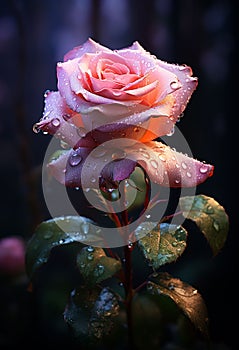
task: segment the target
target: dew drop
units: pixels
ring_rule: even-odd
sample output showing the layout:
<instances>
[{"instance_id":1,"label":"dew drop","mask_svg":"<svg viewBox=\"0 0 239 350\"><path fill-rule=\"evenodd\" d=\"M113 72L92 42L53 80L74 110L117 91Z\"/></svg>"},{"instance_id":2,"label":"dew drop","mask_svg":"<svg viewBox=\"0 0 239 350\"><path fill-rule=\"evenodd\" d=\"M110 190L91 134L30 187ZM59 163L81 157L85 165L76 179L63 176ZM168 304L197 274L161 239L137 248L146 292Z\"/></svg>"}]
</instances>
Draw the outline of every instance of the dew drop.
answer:
<instances>
[{"instance_id":1,"label":"dew drop","mask_svg":"<svg viewBox=\"0 0 239 350\"><path fill-rule=\"evenodd\" d=\"M95 158L99 158L103 157L106 153L106 150L102 149L103 148L99 148L95 150L92 154Z\"/></svg>"},{"instance_id":2,"label":"dew drop","mask_svg":"<svg viewBox=\"0 0 239 350\"><path fill-rule=\"evenodd\" d=\"M186 163L182 162L181 164L183 169L187 169L187 167Z\"/></svg>"},{"instance_id":3,"label":"dew drop","mask_svg":"<svg viewBox=\"0 0 239 350\"><path fill-rule=\"evenodd\" d=\"M175 288L174 284L170 282L168 285L168 287L170 290L174 290Z\"/></svg>"},{"instance_id":4,"label":"dew drop","mask_svg":"<svg viewBox=\"0 0 239 350\"><path fill-rule=\"evenodd\" d=\"M128 248L131 249L133 248L133 241L132 243L129 239L128 244Z\"/></svg>"},{"instance_id":5,"label":"dew drop","mask_svg":"<svg viewBox=\"0 0 239 350\"><path fill-rule=\"evenodd\" d=\"M69 144L61 140L60 141L60 146L64 149L68 149L69 148Z\"/></svg>"},{"instance_id":6,"label":"dew drop","mask_svg":"<svg viewBox=\"0 0 239 350\"><path fill-rule=\"evenodd\" d=\"M173 181L177 184L181 183L180 182L180 180L176 179Z\"/></svg>"},{"instance_id":7,"label":"dew drop","mask_svg":"<svg viewBox=\"0 0 239 350\"><path fill-rule=\"evenodd\" d=\"M171 130L169 130L171 131L166 134L168 136L172 136L173 135L175 131L175 127L173 126Z\"/></svg>"},{"instance_id":8,"label":"dew drop","mask_svg":"<svg viewBox=\"0 0 239 350\"><path fill-rule=\"evenodd\" d=\"M177 90L180 86L180 84L178 82L174 81L170 83L170 87L175 90L176 88Z\"/></svg>"},{"instance_id":9,"label":"dew drop","mask_svg":"<svg viewBox=\"0 0 239 350\"><path fill-rule=\"evenodd\" d=\"M50 92L49 88L48 91L47 89L44 93L44 98L46 98Z\"/></svg>"},{"instance_id":10,"label":"dew drop","mask_svg":"<svg viewBox=\"0 0 239 350\"><path fill-rule=\"evenodd\" d=\"M54 127L56 127L60 126L60 119L58 118L54 118L51 122Z\"/></svg>"},{"instance_id":11,"label":"dew drop","mask_svg":"<svg viewBox=\"0 0 239 350\"><path fill-rule=\"evenodd\" d=\"M45 239L49 239L53 236L53 232L46 232L44 235L44 237Z\"/></svg>"},{"instance_id":12,"label":"dew drop","mask_svg":"<svg viewBox=\"0 0 239 350\"><path fill-rule=\"evenodd\" d=\"M208 167L206 165L202 165L199 170L200 172L200 173L204 174L208 171Z\"/></svg>"},{"instance_id":13,"label":"dew drop","mask_svg":"<svg viewBox=\"0 0 239 350\"><path fill-rule=\"evenodd\" d=\"M87 235L89 231L89 223L86 222L81 224L81 229L84 234Z\"/></svg>"},{"instance_id":14,"label":"dew drop","mask_svg":"<svg viewBox=\"0 0 239 350\"><path fill-rule=\"evenodd\" d=\"M216 221L214 221L213 224L214 229L217 231L219 231L220 227L219 223Z\"/></svg>"},{"instance_id":15,"label":"dew drop","mask_svg":"<svg viewBox=\"0 0 239 350\"><path fill-rule=\"evenodd\" d=\"M115 160L120 159L124 159L126 157L126 153L123 151L119 150L116 152L112 153L112 159Z\"/></svg>"},{"instance_id":16,"label":"dew drop","mask_svg":"<svg viewBox=\"0 0 239 350\"><path fill-rule=\"evenodd\" d=\"M80 161L81 163L82 158L77 152L73 152L75 153L72 153L69 159L69 161L70 165L74 167L75 166L79 165Z\"/></svg>"},{"instance_id":17,"label":"dew drop","mask_svg":"<svg viewBox=\"0 0 239 350\"><path fill-rule=\"evenodd\" d=\"M160 155L158 156L160 160L165 162L166 160L165 156L162 155L162 154L158 154Z\"/></svg>"},{"instance_id":18,"label":"dew drop","mask_svg":"<svg viewBox=\"0 0 239 350\"><path fill-rule=\"evenodd\" d=\"M66 241L64 239L60 239L59 242L59 244L62 244Z\"/></svg>"},{"instance_id":19,"label":"dew drop","mask_svg":"<svg viewBox=\"0 0 239 350\"><path fill-rule=\"evenodd\" d=\"M87 133L85 128L81 127L80 126L77 130L78 135L81 137L85 137Z\"/></svg>"},{"instance_id":20,"label":"dew drop","mask_svg":"<svg viewBox=\"0 0 239 350\"><path fill-rule=\"evenodd\" d=\"M94 247L90 246L88 246L87 249L88 252L93 252L94 251Z\"/></svg>"},{"instance_id":21,"label":"dew drop","mask_svg":"<svg viewBox=\"0 0 239 350\"><path fill-rule=\"evenodd\" d=\"M40 127L39 129L38 123L36 123L34 124L32 129L34 133L39 133L40 131Z\"/></svg>"},{"instance_id":22,"label":"dew drop","mask_svg":"<svg viewBox=\"0 0 239 350\"><path fill-rule=\"evenodd\" d=\"M210 205L208 205L205 209L206 213L211 214L215 213L214 212L214 210L212 206Z\"/></svg>"},{"instance_id":23,"label":"dew drop","mask_svg":"<svg viewBox=\"0 0 239 350\"><path fill-rule=\"evenodd\" d=\"M145 152L145 151L141 153L143 157L144 156L147 160L148 159L150 158L150 154L149 156L148 152Z\"/></svg>"},{"instance_id":24,"label":"dew drop","mask_svg":"<svg viewBox=\"0 0 239 350\"><path fill-rule=\"evenodd\" d=\"M94 273L97 277L98 276L103 274L105 269L103 265L99 264L98 264L95 269Z\"/></svg>"},{"instance_id":25,"label":"dew drop","mask_svg":"<svg viewBox=\"0 0 239 350\"><path fill-rule=\"evenodd\" d=\"M190 179L192 176L193 175L189 172L187 172L186 174Z\"/></svg>"},{"instance_id":26,"label":"dew drop","mask_svg":"<svg viewBox=\"0 0 239 350\"><path fill-rule=\"evenodd\" d=\"M153 168L156 169L158 168L158 164L155 160L151 160L150 162Z\"/></svg>"},{"instance_id":27,"label":"dew drop","mask_svg":"<svg viewBox=\"0 0 239 350\"><path fill-rule=\"evenodd\" d=\"M150 213L149 215L148 213L145 217L148 219L151 217Z\"/></svg>"},{"instance_id":28,"label":"dew drop","mask_svg":"<svg viewBox=\"0 0 239 350\"><path fill-rule=\"evenodd\" d=\"M94 257L92 253L90 253L87 255L87 259L91 261L95 258Z\"/></svg>"}]
</instances>

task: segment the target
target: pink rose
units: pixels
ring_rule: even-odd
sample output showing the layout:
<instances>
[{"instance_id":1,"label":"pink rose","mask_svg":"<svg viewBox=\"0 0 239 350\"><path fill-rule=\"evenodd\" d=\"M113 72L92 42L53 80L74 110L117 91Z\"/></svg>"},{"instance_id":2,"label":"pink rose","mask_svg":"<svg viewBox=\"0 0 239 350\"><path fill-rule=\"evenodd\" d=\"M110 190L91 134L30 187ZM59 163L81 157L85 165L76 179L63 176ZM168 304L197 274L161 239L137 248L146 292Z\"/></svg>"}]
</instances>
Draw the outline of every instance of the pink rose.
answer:
<instances>
[{"instance_id":1,"label":"pink rose","mask_svg":"<svg viewBox=\"0 0 239 350\"><path fill-rule=\"evenodd\" d=\"M23 239L19 237L17 237L11 236L13 237L8 237L0 239L0 273L4 274L5 275L16 275L25 271L25 243Z\"/></svg>"},{"instance_id":2,"label":"pink rose","mask_svg":"<svg viewBox=\"0 0 239 350\"><path fill-rule=\"evenodd\" d=\"M197 85L197 78L193 77L190 66L170 64L160 60L143 49L137 41L128 48L117 50L111 50L89 39L81 46L75 48L65 55L64 62L57 63L58 91L50 92L45 95L45 107L43 117L34 127L52 134L68 143L73 149L66 152L56 160L51 161L49 167L52 173L60 182L69 186L82 186L81 178L82 168L86 159L92 151L100 145L110 140L129 139L136 141L129 147L124 143L106 146L101 150L105 155L104 162L111 162L114 158L114 164L102 169L102 160L99 156L92 159L92 168L89 163L84 175L88 180L83 184L92 187L105 180L113 183L127 178L138 164L145 167L148 174L156 182L162 185L175 187L194 186L202 182L213 173L213 166L204 163L172 150L167 146L153 140L161 136L169 134L185 109L190 98ZM113 158L119 150L124 153L124 157ZM169 155L174 161L169 160ZM145 146L148 156L146 157Z\"/></svg>"},{"instance_id":3,"label":"pink rose","mask_svg":"<svg viewBox=\"0 0 239 350\"><path fill-rule=\"evenodd\" d=\"M46 103L45 116L52 118L63 114L58 100L53 112L51 106L55 104L55 99L60 100L65 110L65 115L79 125L83 126L88 132L101 127L101 142L102 140L102 132L107 131L106 125L113 124L113 137L123 137L126 131L131 138L139 139L145 142L170 132L174 124L185 109L188 102L197 85L197 78L193 77L191 67L169 64L158 59L147 52L136 42L128 48L119 50L111 50L90 39L81 46L75 48L66 54L63 62L57 63L58 93L46 95ZM141 132L134 132L135 126L142 126ZM41 127L48 121L42 121Z\"/></svg>"}]
</instances>

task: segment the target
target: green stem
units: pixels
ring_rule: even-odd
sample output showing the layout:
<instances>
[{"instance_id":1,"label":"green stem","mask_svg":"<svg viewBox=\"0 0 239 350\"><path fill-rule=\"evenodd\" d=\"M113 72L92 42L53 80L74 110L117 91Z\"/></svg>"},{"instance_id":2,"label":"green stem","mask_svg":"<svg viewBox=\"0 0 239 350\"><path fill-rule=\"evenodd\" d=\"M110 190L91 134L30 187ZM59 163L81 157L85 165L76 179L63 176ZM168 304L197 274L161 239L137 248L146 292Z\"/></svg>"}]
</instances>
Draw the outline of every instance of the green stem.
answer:
<instances>
[{"instance_id":1,"label":"green stem","mask_svg":"<svg viewBox=\"0 0 239 350\"><path fill-rule=\"evenodd\" d=\"M125 284L124 284L126 296L125 299L126 310L127 318L128 334L129 348L132 349L134 348L133 341L133 332L132 311L132 302L134 293L132 281L132 254L133 246L126 246L124 247L125 267Z\"/></svg>"}]
</instances>

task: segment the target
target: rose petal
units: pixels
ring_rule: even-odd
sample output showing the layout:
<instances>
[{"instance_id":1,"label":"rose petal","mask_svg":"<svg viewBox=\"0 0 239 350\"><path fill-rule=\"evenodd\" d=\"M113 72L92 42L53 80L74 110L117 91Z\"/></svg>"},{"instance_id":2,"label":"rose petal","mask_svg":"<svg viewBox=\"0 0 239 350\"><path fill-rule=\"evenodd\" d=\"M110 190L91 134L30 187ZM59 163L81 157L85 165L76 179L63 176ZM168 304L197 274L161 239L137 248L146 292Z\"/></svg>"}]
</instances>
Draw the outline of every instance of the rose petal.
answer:
<instances>
[{"instance_id":1,"label":"rose petal","mask_svg":"<svg viewBox=\"0 0 239 350\"><path fill-rule=\"evenodd\" d=\"M198 81L197 77L192 77L192 70L189 66L185 65L179 65L168 63L164 61L158 59L145 50L136 40L128 49L121 50L121 54L125 57L126 56L133 55L128 52L135 52L135 55L141 53L144 57L144 65L152 65L156 59L158 66L164 69L165 71L173 73L176 75L178 80L181 84L181 89L176 89L173 93L175 100L171 110L170 115L176 123L178 117L182 114L186 107L190 99L192 94L198 85Z\"/></svg>"},{"instance_id":2,"label":"rose petal","mask_svg":"<svg viewBox=\"0 0 239 350\"><path fill-rule=\"evenodd\" d=\"M139 143L135 144L131 142L124 147L118 148L106 147L104 144L94 149L84 148L80 148L64 152L59 158L50 162L48 166L52 175L61 183L70 187L99 188L99 183L104 182L113 185L118 182L128 178L135 168L136 164L142 166L152 182L168 187L194 187L203 182L213 174L214 166L201 162L182 153L174 151L169 147L160 142L151 142L144 144Z\"/></svg>"},{"instance_id":3,"label":"rose petal","mask_svg":"<svg viewBox=\"0 0 239 350\"><path fill-rule=\"evenodd\" d=\"M48 165L49 172L53 176L62 184L68 187L99 188L100 184L105 183L113 187L117 182L128 178L133 171L137 163L129 159L120 158L125 156L121 150L107 149L102 145L94 150L82 147L75 150L64 151L57 159L53 159Z\"/></svg>"},{"instance_id":4,"label":"rose petal","mask_svg":"<svg viewBox=\"0 0 239 350\"><path fill-rule=\"evenodd\" d=\"M83 45L79 46L76 47L69 51L64 57L64 61L72 60L72 59L81 57L83 55L86 53L94 53L102 51L106 52L110 52L111 50L101 45L93 40L94 39L89 38Z\"/></svg>"},{"instance_id":5,"label":"rose petal","mask_svg":"<svg viewBox=\"0 0 239 350\"><path fill-rule=\"evenodd\" d=\"M81 146L88 147L92 147L96 144L89 133L87 134L86 130L81 126L82 124L81 116L77 113L73 112L66 104L64 99L63 99L58 91L54 92L49 92L45 98L45 104L43 116L41 120L33 126L38 130L41 130L55 136L55 137L60 139L72 147L77 147Z\"/></svg>"},{"instance_id":6,"label":"rose petal","mask_svg":"<svg viewBox=\"0 0 239 350\"><path fill-rule=\"evenodd\" d=\"M144 167L146 172L152 181L163 186L176 187L193 187L205 181L209 177L213 175L214 166L201 162L182 153L174 151L170 147L156 141L143 144L138 143L129 149L127 154L131 156L129 157L137 162Z\"/></svg>"}]
</instances>

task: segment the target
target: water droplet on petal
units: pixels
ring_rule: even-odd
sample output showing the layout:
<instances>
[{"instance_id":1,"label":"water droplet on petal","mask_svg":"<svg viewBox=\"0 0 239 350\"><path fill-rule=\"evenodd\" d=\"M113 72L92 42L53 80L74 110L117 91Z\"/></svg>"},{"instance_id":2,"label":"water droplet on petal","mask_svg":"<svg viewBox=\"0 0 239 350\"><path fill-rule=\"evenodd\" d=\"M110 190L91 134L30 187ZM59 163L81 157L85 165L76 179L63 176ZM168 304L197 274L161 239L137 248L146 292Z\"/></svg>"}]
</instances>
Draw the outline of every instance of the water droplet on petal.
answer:
<instances>
[{"instance_id":1,"label":"water droplet on petal","mask_svg":"<svg viewBox=\"0 0 239 350\"><path fill-rule=\"evenodd\" d=\"M176 81L174 81L170 83L170 87L175 90L179 88L180 86L180 84Z\"/></svg>"},{"instance_id":2,"label":"water droplet on petal","mask_svg":"<svg viewBox=\"0 0 239 350\"><path fill-rule=\"evenodd\" d=\"M189 172L187 172L186 174L190 179L192 176L193 175Z\"/></svg>"},{"instance_id":3,"label":"water droplet on petal","mask_svg":"<svg viewBox=\"0 0 239 350\"><path fill-rule=\"evenodd\" d=\"M143 157L145 157L147 159L151 158L150 157L150 156L148 152L145 151L141 153Z\"/></svg>"},{"instance_id":4,"label":"water droplet on petal","mask_svg":"<svg viewBox=\"0 0 239 350\"><path fill-rule=\"evenodd\" d=\"M60 126L60 119L58 118L54 118L51 122L54 127L56 127Z\"/></svg>"},{"instance_id":5,"label":"water droplet on petal","mask_svg":"<svg viewBox=\"0 0 239 350\"><path fill-rule=\"evenodd\" d=\"M199 170L202 174L205 174L208 170L208 169L207 165L202 165Z\"/></svg>"},{"instance_id":6,"label":"water droplet on petal","mask_svg":"<svg viewBox=\"0 0 239 350\"><path fill-rule=\"evenodd\" d=\"M44 93L44 98L46 98L50 92L49 88L48 91L47 89Z\"/></svg>"},{"instance_id":7,"label":"water droplet on petal","mask_svg":"<svg viewBox=\"0 0 239 350\"><path fill-rule=\"evenodd\" d=\"M77 130L78 135L81 137L85 137L87 133L86 129L82 127L79 127Z\"/></svg>"},{"instance_id":8,"label":"water droplet on petal","mask_svg":"<svg viewBox=\"0 0 239 350\"><path fill-rule=\"evenodd\" d=\"M34 124L32 129L34 133L39 133L40 131L40 127L39 129L38 123L36 123Z\"/></svg>"},{"instance_id":9,"label":"water droplet on petal","mask_svg":"<svg viewBox=\"0 0 239 350\"><path fill-rule=\"evenodd\" d=\"M173 126L171 130L165 135L168 136L172 136L173 135L175 131L175 127Z\"/></svg>"},{"instance_id":10,"label":"water droplet on petal","mask_svg":"<svg viewBox=\"0 0 239 350\"><path fill-rule=\"evenodd\" d=\"M75 166L79 165L80 161L81 163L82 158L77 152L73 152L75 153L72 153L69 159L69 161L70 165L74 167Z\"/></svg>"},{"instance_id":11,"label":"water droplet on petal","mask_svg":"<svg viewBox=\"0 0 239 350\"><path fill-rule=\"evenodd\" d=\"M103 148L98 148L97 150L96 148L92 154L95 158L99 158L104 156L106 154L106 150L102 149Z\"/></svg>"},{"instance_id":12,"label":"water droplet on petal","mask_svg":"<svg viewBox=\"0 0 239 350\"><path fill-rule=\"evenodd\" d=\"M156 169L158 168L158 164L155 160L151 160L150 162L153 168Z\"/></svg>"},{"instance_id":13,"label":"water droplet on petal","mask_svg":"<svg viewBox=\"0 0 239 350\"><path fill-rule=\"evenodd\" d=\"M187 167L186 163L182 162L181 164L183 169L187 169Z\"/></svg>"},{"instance_id":14,"label":"water droplet on petal","mask_svg":"<svg viewBox=\"0 0 239 350\"><path fill-rule=\"evenodd\" d=\"M165 156L162 155L162 154L158 154L160 155L158 156L160 160L165 162L166 160Z\"/></svg>"},{"instance_id":15,"label":"water droplet on petal","mask_svg":"<svg viewBox=\"0 0 239 350\"><path fill-rule=\"evenodd\" d=\"M115 160L120 159L124 159L126 157L126 153L125 152L121 150L117 150L116 152L112 153L112 159Z\"/></svg>"}]
</instances>

